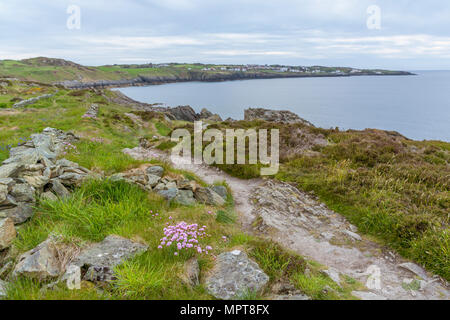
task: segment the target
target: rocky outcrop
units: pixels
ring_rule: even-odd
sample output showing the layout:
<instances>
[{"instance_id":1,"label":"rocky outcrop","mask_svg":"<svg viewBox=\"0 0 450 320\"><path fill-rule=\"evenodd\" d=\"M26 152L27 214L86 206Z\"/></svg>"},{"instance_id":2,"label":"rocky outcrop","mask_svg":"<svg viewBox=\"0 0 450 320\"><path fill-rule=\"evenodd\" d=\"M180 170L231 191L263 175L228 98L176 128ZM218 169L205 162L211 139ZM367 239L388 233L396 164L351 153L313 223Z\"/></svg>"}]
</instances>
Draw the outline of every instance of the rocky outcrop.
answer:
<instances>
[{"instance_id":1,"label":"rocky outcrop","mask_svg":"<svg viewBox=\"0 0 450 320\"><path fill-rule=\"evenodd\" d=\"M13 108L19 108L27 106L35 103L43 99L45 99L50 98L54 96L54 94L47 94L43 95L25 100L18 102L13 105Z\"/></svg>"},{"instance_id":2,"label":"rocky outcrop","mask_svg":"<svg viewBox=\"0 0 450 320\"><path fill-rule=\"evenodd\" d=\"M217 257L215 266L206 280L206 288L208 292L218 299L228 300L236 298L250 292L259 292L268 283L269 278L259 267L256 262L249 259L245 253L239 250L234 250L234 251L223 253Z\"/></svg>"},{"instance_id":3,"label":"rocky outcrop","mask_svg":"<svg viewBox=\"0 0 450 320\"><path fill-rule=\"evenodd\" d=\"M200 113L196 113L191 106L180 106L176 107L167 109L166 112L172 120L180 120L192 122L200 120L221 121L223 121L219 115L211 113L211 112L204 108Z\"/></svg>"},{"instance_id":4,"label":"rocky outcrop","mask_svg":"<svg viewBox=\"0 0 450 320\"><path fill-rule=\"evenodd\" d=\"M244 120L248 121L257 120L263 120L271 122L292 123L302 123L306 125L313 126L313 124L306 120L301 118L293 112L285 110L274 110L259 108L249 108L244 111Z\"/></svg>"},{"instance_id":5,"label":"rocky outcrop","mask_svg":"<svg viewBox=\"0 0 450 320\"><path fill-rule=\"evenodd\" d=\"M35 197L45 193L47 198L52 198L52 196L65 197L69 195L68 189L79 186L84 179L93 175L90 171L73 162L63 159L57 160L57 157L65 152L66 148L79 138L70 133L65 133L59 130L51 128L45 128L41 134L33 134L28 141L10 150L10 157L4 161L0 169L0 218L10 217L16 225L22 223L32 217Z\"/></svg>"}]
</instances>

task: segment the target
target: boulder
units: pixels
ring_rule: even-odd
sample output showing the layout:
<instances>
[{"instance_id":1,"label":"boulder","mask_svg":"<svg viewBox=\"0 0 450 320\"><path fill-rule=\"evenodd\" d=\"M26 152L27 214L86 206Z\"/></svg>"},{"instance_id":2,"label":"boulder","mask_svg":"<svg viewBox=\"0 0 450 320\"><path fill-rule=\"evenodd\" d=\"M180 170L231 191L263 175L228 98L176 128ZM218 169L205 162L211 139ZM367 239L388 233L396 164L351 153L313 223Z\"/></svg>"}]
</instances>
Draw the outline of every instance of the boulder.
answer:
<instances>
[{"instance_id":1,"label":"boulder","mask_svg":"<svg viewBox=\"0 0 450 320\"><path fill-rule=\"evenodd\" d=\"M177 186L179 189L190 190L194 192L196 191L199 186L196 181L184 179L185 180L181 180L177 181Z\"/></svg>"},{"instance_id":2,"label":"boulder","mask_svg":"<svg viewBox=\"0 0 450 320\"><path fill-rule=\"evenodd\" d=\"M16 230L14 226L14 221L10 218L6 218L4 219L0 219L0 251L5 249L8 248L16 237Z\"/></svg>"},{"instance_id":3,"label":"boulder","mask_svg":"<svg viewBox=\"0 0 450 320\"><path fill-rule=\"evenodd\" d=\"M213 186L211 189L219 195L225 200L226 200L228 195L228 191L226 187L221 185L216 185L218 186Z\"/></svg>"},{"instance_id":4,"label":"boulder","mask_svg":"<svg viewBox=\"0 0 450 320\"><path fill-rule=\"evenodd\" d=\"M234 251L223 253L218 256L216 260L216 264L206 280L206 290L216 298L227 300L236 298L249 291L258 292L268 283L269 278L259 267L256 262L249 259L245 253L239 250L234 250Z\"/></svg>"},{"instance_id":5,"label":"boulder","mask_svg":"<svg viewBox=\"0 0 450 320\"><path fill-rule=\"evenodd\" d=\"M175 188L170 188L172 189L165 190L161 190L156 193L163 197L167 200L170 201L176 197L178 193L179 190Z\"/></svg>"},{"instance_id":6,"label":"boulder","mask_svg":"<svg viewBox=\"0 0 450 320\"><path fill-rule=\"evenodd\" d=\"M50 238L40 244L35 248L27 252L20 256L19 261L12 274L16 276L20 275L36 279L42 281L57 277L62 274L61 264L58 258L58 253L54 238Z\"/></svg>"},{"instance_id":7,"label":"boulder","mask_svg":"<svg viewBox=\"0 0 450 320\"><path fill-rule=\"evenodd\" d=\"M225 204L225 200L218 194L210 188L205 188L201 187L203 188L198 188L195 193L195 199L200 202L205 204L217 206L221 206Z\"/></svg>"},{"instance_id":8,"label":"boulder","mask_svg":"<svg viewBox=\"0 0 450 320\"><path fill-rule=\"evenodd\" d=\"M146 169L146 173L149 174L155 175L159 177L162 177L164 173L164 168L160 166L151 166Z\"/></svg>"},{"instance_id":9,"label":"boulder","mask_svg":"<svg viewBox=\"0 0 450 320\"><path fill-rule=\"evenodd\" d=\"M110 235L101 242L91 246L82 251L79 256L74 259L71 264L88 270L85 275L84 280L99 282L114 280L113 268L128 259L147 250L148 246L116 235Z\"/></svg>"},{"instance_id":10,"label":"boulder","mask_svg":"<svg viewBox=\"0 0 450 320\"><path fill-rule=\"evenodd\" d=\"M195 204L196 200L195 202L194 193L190 190L178 190L178 192L173 201L179 204L187 206Z\"/></svg>"}]
</instances>

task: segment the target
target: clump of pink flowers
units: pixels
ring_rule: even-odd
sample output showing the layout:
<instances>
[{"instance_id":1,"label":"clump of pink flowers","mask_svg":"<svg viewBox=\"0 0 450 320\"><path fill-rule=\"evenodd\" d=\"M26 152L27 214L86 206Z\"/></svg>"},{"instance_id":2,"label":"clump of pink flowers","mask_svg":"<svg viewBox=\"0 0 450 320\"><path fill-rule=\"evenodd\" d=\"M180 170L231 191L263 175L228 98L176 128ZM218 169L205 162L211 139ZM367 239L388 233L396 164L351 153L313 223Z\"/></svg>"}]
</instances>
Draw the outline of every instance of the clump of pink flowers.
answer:
<instances>
[{"instance_id":1,"label":"clump of pink flowers","mask_svg":"<svg viewBox=\"0 0 450 320\"><path fill-rule=\"evenodd\" d=\"M160 239L160 244L158 247L159 249L163 249L163 247L176 247L177 251L175 251L174 255L178 255L180 250L193 250L201 254L201 253L208 254L208 252L212 250L212 246L207 246L203 247L200 243L201 240L209 236L206 232L206 226L199 227L199 224L189 224L185 222L181 222L174 225L169 225L164 228L164 237Z\"/></svg>"},{"instance_id":2,"label":"clump of pink flowers","mask_svg":"<svg viewBox=\"0 0 450 320\"><path fill-rule=\"evenodd\" d=\"M75 152L77 151L77 147L69 142L63 142L63 155L65 155L69 152Z\"/></svg>"},{"instance_id":3,"label":"clump of pink flowers","mask_svg":"<svg viewBox=\"0 0 450 320\"><path fill-rule=\"evenodd\" d=\"M102 143L105 141L101 138L95 137L92 137L91 139L90 137L90 141L94 143Z\"/></svg>"}]
</instances>

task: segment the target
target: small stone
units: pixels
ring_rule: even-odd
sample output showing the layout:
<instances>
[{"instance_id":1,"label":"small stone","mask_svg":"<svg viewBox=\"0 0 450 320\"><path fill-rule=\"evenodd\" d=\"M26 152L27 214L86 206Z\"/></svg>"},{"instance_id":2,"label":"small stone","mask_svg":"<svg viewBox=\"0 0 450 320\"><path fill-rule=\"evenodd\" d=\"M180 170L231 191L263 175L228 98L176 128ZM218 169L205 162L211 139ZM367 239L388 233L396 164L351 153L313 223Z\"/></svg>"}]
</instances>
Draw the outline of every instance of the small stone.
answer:
<instances>
[{"instance_id":1,"label":"small stone","mask_svg":"<svg viewBox=\"0 0 450 320\"><path fill-rule=\"evenodd\" d=\"M1 166L0 167L0 178L4 178L15 177L17 173L18 173L22 166L22 164L13 162L15 163L13 163L5 164Z\"/></svg>"},{"instance_id":2,"label":"small stone","mask_svg":"<svg viewBox=\"0 0 450 320\"><path fill-rule=\"evenodd\" d=\"M4 209L0 212L0 217L9 217L13 220L15 224L19 224L23 223L32 217L34 213L33 209L32 204L28 203L19 203L16 207Z\"/></svg>"},{"instance_id":3,"label":"small stone","mask_svg":"<svg viewBox=\"0 0 450 320\"><path fill-rule=\"evenodd\" d=\"M228 195L228 191L226 187L221 185L216 185L218 186L213 186L211 189L219 195L225 200L226 200Z\"/></svg>"},{"instance_id":4,"label":"small stone","mask_svg":"<svg viewBox=\"0 0 450 320\"><path fill-rule=\"evenodd\" d=\"M323 270L322 272L331 278L336 284L340 285L340 277L339 273L336 269L332 268L327 269L329 270Z\"/></svg>"},{"instance_id":5,"label":"small stone","mask_svg":"<svg viewBox=\"0 0 450 320\"><path fill-rule=\"evenodd\" d=\"M0 219L0 251L5 249L8 248L16 237L16 230L14 226L14 222L11 218L8 218L4 219Z\"/></svg>"},{"instance_id":6,"label":"small stone","mask_svg":"<svg viewBox=\"0 0 450 320\"><path fill-rule=\"evenodd\" d=\"M160 166L151 166L146 169L146 173L149 174L155 175L161 177L163 176L164 172L164 168Z\"/></svg>"},{"instance_id":7,"label":"small stone","mask_svg":"<svg viewBox=\"0 0 450 320\"><path fill-rule=\"evenodd\" d=\"M165 186L166 191L167 190L172 189L177 189L177 186L176 182L172 181L168 182L167 182Z\"/></svg>"},{"instance_id":8,"label":"small stone","mask_svg":"<svg viewBox=\"0 0 450 320\"><path fill-rule=\"evenodd\" d=\"M40 199L51 201L57 201L58 199L58 197L50 191L49 191L42 193L40 197L42 198Z\"/></svg>"},{"instance_id":9,"label":"small stone","mask_svg":"<svg viewBox=\"0 0 450 320\"><path fill-rule=\"evenodd\" d=\"M161 179L161 177L153 174L147 174L147 176L148 180L147 185L153 188L154 187L158 184Z\"/></svg>"},{"instance_id":10,"label":"small stone","mask_svg":"<svg viewBox=\"0 0 450 320\"><path fill-rule=\"evenodd\" d=\"M358 235L358 234L348 230L345 230L344 233L348 235L348 236L354 240L359 241L363 240L362 239L361 236Z\"/></svg>"},{"instance_id":11,"label":"small stone","mask_svg":"<svg viewBox=\"0 0 450 320\"><path fill-rule=\"evenodd\" d=\"M183 279L189 286L194 287L199 285L199 278L200 270L197 258L192 258L185 262L184 269Z\"/></svg>"},{"instance_id":12,"label":"small stone","mask_svg":"<svg viewBox=\"0 0 450 320\"><path fill-rule=\"evenodd\" d=\"M16 184L12 187L11 191L11 195L14 197L17 202L34 202L35 200L34 196L35 194L35 189L30 185L26 183L22 183L20 184Z\"/></svg>"},{"instance_id":13,"label":"small stone","mask_svg":"<svg viewBox=\"0 0 450 320\"><path fill-rule=\"evenodd\" d=\"M66 198L70 196L70 193L58 179L53 179L51 182L52 186L52 190L58 197L62 198Z\"/></svg>"}]
</instances>

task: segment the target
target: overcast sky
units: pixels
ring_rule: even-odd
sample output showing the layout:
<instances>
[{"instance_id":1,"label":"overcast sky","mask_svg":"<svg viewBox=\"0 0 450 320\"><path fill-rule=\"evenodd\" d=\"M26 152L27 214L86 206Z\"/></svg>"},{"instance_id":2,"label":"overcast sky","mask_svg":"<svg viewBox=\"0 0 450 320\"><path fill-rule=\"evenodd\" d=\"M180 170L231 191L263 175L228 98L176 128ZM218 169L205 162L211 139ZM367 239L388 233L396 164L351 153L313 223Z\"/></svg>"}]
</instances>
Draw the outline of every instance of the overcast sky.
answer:
<instances>
[{"instance_id":1,"label":"overcast sky","mask_svg":"<svg viewBox=\"0 0 450 320\"><path fill-rule=\"evenodd\" d=\"M406 70L435 69L450 69L450 1L380 0L195 0L0 0L0 32L1 36L0 59L20 59L37 56L45 56L63 58L87 65L94 65L118 63L173 62L292 64L297 65L325 65L399 69ZM72 15L67 13L70 4L80 7L80 29L67 28L67 21ZM366 11L373 4L380 8L380 29L368 28L367 20L374 16Z\"/></svg>"}]
</instances>

